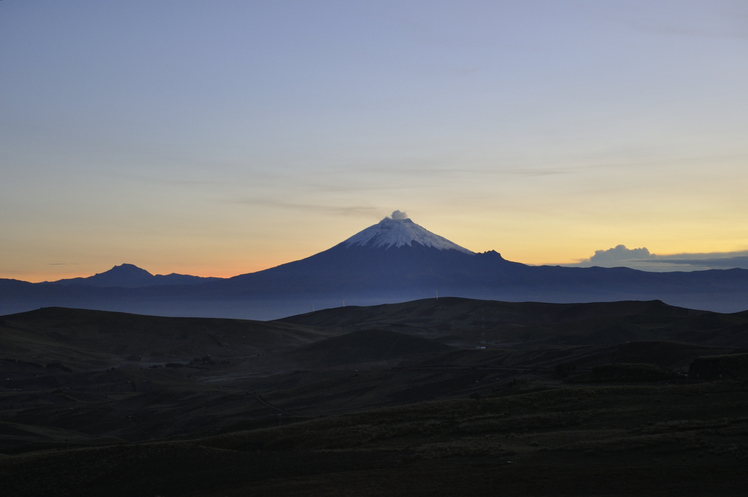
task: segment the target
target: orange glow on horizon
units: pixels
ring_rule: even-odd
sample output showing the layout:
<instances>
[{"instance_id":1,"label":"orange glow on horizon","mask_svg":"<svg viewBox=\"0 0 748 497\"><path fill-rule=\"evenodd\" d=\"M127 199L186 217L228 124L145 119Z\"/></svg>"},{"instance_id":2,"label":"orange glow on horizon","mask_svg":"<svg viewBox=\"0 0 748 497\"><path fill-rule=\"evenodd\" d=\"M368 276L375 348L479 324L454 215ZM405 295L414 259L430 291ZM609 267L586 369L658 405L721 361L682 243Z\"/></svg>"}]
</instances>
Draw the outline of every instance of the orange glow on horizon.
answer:
<instances>
[{"instance_id":1,"label":"orange glow on horizon","mask_svg":"<svg viewBox=\"0 0 748 497\"><path fill-rule=\"evenodd\" d=\"M272 259L268 259L263 262L226 264L214 266L210 269L206 264L194 265L185 264L180 266L159 264L150 266L146 263L124 262L118 262L107 267L101 267L97 265L76 265L74 270L56 271L36 271L30 270L13 272L0 277L4 279L13 279L32 283L51 282L67 279L79 278L85 278L109 271L114 267L125 263L134 265L149 272L153 275L181 274L202 277L229 278L244 274L252 273L272 268L298 259L279 261Z\"/></svg>"}]
</instances>

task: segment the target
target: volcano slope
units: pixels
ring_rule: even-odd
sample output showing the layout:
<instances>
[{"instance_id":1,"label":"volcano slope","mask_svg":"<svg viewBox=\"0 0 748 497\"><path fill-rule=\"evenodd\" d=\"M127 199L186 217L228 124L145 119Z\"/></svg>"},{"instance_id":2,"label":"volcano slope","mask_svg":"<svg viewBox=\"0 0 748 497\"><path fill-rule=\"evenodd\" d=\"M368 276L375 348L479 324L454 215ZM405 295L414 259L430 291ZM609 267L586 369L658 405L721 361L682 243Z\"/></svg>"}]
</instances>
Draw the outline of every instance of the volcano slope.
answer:
<instances>
[{"instance_id":1,"label":"volcano slope","mask_svg":"<svg viewBox=\"0 0 748 497\"><path fill-rule=\"evenodd\" d=\"M273 495L526 495L742 495L748 486L748 390L746 382L748 313L722 314L671 307L657 301L586 304L510 303L461 299L432 299L385 306L331 309L271 322L185 318L162 318L95 311L53 308L0 317L0 480L7 495L187 495L204 496Z\"/></svg>"}]
</instances>

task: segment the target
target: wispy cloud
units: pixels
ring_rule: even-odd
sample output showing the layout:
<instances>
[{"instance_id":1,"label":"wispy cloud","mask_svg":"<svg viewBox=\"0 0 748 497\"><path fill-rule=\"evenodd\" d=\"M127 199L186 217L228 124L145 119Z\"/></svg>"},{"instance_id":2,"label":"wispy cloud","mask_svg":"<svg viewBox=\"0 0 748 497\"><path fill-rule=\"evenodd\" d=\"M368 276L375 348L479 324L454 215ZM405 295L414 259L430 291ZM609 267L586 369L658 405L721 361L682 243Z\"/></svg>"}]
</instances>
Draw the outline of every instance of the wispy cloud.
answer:
<instances>
[{"instance_id":1,"label":"wispy cloud","mask_svg":"<svg viewBox=\"0 0 748 497\"><path fill-rule=\"evenodd\" d=\"M706 38L727 38L748 39L748 15L744 6L739 3L726 3L720 4L715 1L712 5L708 3L702 4L683 5L679 2L670 9L662 9L660 5L651 5L647 8L630 11L625 10L612 13L606 13L606 17L625 25L631 29L642 33L655 35Z\"/></svg>"},{"instance_id":2,"label":"wispy cloud","mask_svg":"<svg viewBox=\"0 0 748 497\"><path fill-rule=\"evenodd\" d=\"M703 37L707 37L711 38L718 37L725 37L746 38L746 34L738 31L731 31L706 27L680 25L663 20L649 19L621 19L619 20L634 30L649 34L672 36Z\"/></svg>"},{"instance_id":3,"label":"wispy cloud","mask_svg":"<svg viewBox=\"0 0 748 497\"><path fill-rule=\"evenodd\" d=\"M346 216L351 216L372 215L380 212L384 209L378 207L363 205L344 205L338 206L296 202L291 202L283 200L257 197L259 198L243 198L231 200L230 202L239 204L269 207L292 210L322 212L328 214Z\"/></svg>"}]
</instances>

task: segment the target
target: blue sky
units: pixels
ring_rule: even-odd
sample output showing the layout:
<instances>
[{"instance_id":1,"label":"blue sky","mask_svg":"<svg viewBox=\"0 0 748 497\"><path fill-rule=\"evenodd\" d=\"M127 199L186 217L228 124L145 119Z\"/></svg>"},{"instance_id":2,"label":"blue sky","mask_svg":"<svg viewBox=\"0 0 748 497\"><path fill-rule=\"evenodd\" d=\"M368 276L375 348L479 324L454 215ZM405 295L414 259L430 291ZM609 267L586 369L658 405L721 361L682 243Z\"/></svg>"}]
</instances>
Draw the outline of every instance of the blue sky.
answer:
<instances>
[{"instance_id":1,"label":"blue sky","mask_svg":"<svg viewBox=\"0 0 748 497\"><path fill-rule=\"evenodd\" d=\"M748 4L743 1L314 2L0 1L0 207L0 276L35 281L90 274L127 261L155 272L226 276L253 271L311 255L335 244L398 209L406 210L415 222L473 251L498 250L506 259L535 264L573 264L621 244L665 255L748 251L748 159Z\"/></svg>"}]
</instances>

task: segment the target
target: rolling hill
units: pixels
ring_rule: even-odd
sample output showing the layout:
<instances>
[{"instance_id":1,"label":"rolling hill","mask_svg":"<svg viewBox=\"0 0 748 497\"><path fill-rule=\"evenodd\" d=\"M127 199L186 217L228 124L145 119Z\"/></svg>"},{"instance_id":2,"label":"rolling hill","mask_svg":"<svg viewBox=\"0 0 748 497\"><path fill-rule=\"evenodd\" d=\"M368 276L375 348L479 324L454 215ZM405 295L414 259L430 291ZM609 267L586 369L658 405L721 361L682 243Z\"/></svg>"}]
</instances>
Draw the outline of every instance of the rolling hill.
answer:
<instances>
[{"instance_id":1,"label":"rolling hill","mask_svg":"<svg viewBox=\"0 0 748 497\"><path fill-rule=\"evenodd\" d=\"M680 495L741 495L748 481L743 467L748 456L747 313L725 314L674 307L655 300L577 304L517 303L441 298L378 306L329 309L269 322L220 319L158 317L74 309L50 308L0 317L0 474L4 491L14 496L187 495L208 497L232 495L456 495L533 494Z\"/></svg>"}]
</instances>

